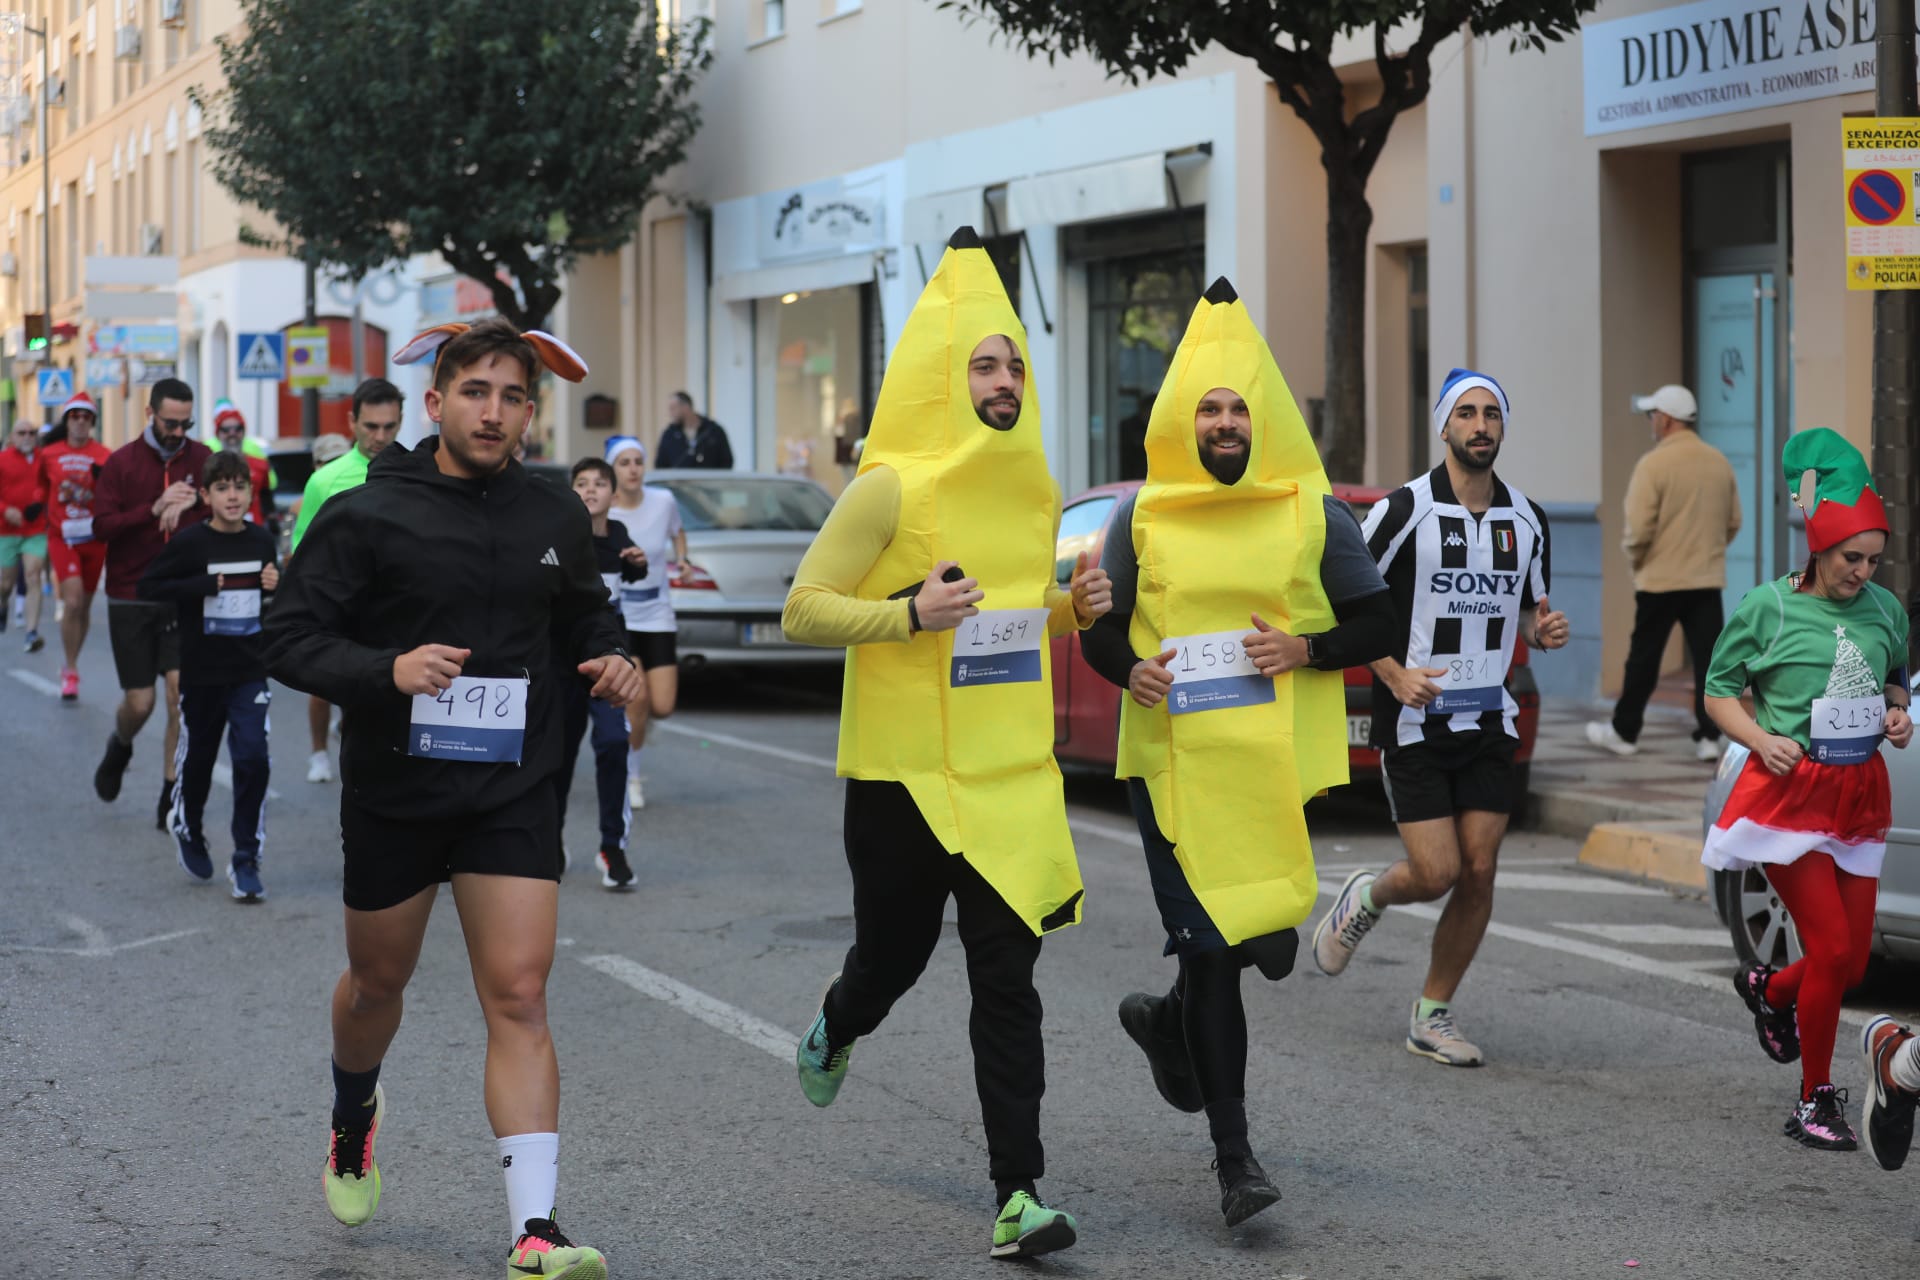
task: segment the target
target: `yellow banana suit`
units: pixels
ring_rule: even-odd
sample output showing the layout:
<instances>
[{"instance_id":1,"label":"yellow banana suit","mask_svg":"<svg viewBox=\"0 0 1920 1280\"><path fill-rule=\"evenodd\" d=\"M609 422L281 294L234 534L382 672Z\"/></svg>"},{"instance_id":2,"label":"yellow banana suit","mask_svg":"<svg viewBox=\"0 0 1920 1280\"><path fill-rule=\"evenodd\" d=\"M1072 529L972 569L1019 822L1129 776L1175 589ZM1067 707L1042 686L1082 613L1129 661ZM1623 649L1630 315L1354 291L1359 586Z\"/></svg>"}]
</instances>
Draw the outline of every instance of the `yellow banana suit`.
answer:
<instances>
[{"instance_id":1,"label":"yellow banana suit","mask_svg":"<svg viewBox=\"0 0 1920 1280\"><path fill-rule=\"evenodd\" d=\"M1061 501L1044 456L1030 373L1019 419L1010 430L995 430L979 420L968 390L969 358L982 339L1005 334L1027 359L1026 336L988 255L971 230L963 229L950 245L909 317L888 365L859 470L885 466L899 473L901 496L895 537L854 593L862 600L883 600L923 580L937 561L953 561L980 585L982 611L1041 608L1054 582L1054 546ZM1061 778L1053 754L1050 646L1041 638L1039 680L964 687L952 685L954 631L921 632L905 644L863 644L848 648L838 760L841 777L902 782L935 835L949 852L963 855L1037 935L1078 921L1083 889L1067 824Z\"/></svg>"},{"instance_id":2,"label":"yellow banana suit","mask_svg":"<svg viewBox=\"0 0 1920 1280\"><path fill-rule=\"evenodd\" d=\"M1326 532L1323 497L1331 492L1317 450L1267 345L1228 283L1221 279L1197 305L1152 410L1146 441L1148 476L1137 496L1131 530L1111 530L1109 537L1132 536L1139 563L1138 594L1129 636L1137 658L1164 653L1167 639L1226 631L1252 631L1252 613L1294 635L1322 632L1335 621L1319 577ZM1318 892L1303 808L1305 799L1348 780L1342 675L1302 668L1276 677L1273 701L1170 715L1171 698L1150 710L1123 696L1117 776L1144 780L1157 818L1192 889L1229 945L1295 927L1308 917ZM1198 402L1215 387L1237 391L1251 410L1250 456L1244 477L1230 487L1214 479L1201 462L1194 424Z\"/></svg>"}]
</instances>

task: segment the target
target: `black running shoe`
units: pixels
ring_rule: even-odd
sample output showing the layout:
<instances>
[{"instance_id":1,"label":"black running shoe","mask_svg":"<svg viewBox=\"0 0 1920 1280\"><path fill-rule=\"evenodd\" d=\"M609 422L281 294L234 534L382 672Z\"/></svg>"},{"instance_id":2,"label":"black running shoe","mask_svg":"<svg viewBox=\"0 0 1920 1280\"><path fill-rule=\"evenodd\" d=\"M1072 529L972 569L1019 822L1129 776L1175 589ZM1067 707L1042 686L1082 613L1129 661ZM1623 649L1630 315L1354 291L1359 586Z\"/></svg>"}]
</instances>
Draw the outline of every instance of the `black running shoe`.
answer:
<instances>
[{"instance_id":1,"label":"black running shoe","mask_svg":"<svg viewBox=\"0 0 1920 1280\"><path fill-rule=\"evenodd\" d=\"M1118 1016L1123 1028L1146 1055L1157 1091L1170 1106L1185 1113L1199 1113L1204 1105L1184 1040L1161 1035L1158 1030L1166 997L1135 992L1125 996L1119 1005Z\"/></svg>"},{"instance_id":2,"label":"black running shoe","mask_svg":"<svg viewBox=\"0 0 1920 1280\"><path fill-rule=\"evenodd\" d=\"M1783 1127L1783 1132L1805 1145L1825 1150L1854 1151L1858 1146L1857 1136L1847 1121L1845 1111L1847 1093L1828 1084L1815 1087L1811 1097L1799 1102Z\"/></svg>"},{"instance_id":3,"label":"black running shoe","mask_svg":"<svg viewBox=\"0 0 1920 1280\"><path fill-rule=\"evenodd\" d=\"M94 787L99 798L106 802L113 802L120 793L124 774L133 754L132 745L121 741L116 734L110 734L102 760L96 770L94 778Z\"/></svg>"},{"instance_id":4,"label":"black running shoe","mask_svg":"<svg viewBox=\"0 0 1920 1280\"><path fill-rule=\"evenodd\" d=\"M1763 1051L1773 1060L1780 1063L1791 1063L1800 1057L1800 1046L1794 1006L1779 1011L1767 1003L1763 994L1775 971L1770 966L1758 964L1735 973L1733 985L1753 1015L1756 1033Z\"/></svg>"},{"instance_id":5,"label":"black running shoe","mask_svg":"<svg viewBox=\"0 0 1920 1280\"><path fill-rule=\"evenodd\" d=\"M634 874L623 851L616 849L603 849L596 855L596 862L601 871L603 886L610 890L621 891L631 889L634 879Z\"/></svg>"},{"instance_id":6,"label":"black running shoe","mask_svg":"<svg viewBox=\"0 0 1920 1280\"><path fill-rule=\"evenodd\" d=\"M1883 1015L1870 1022L1863 1032L1862 1045L1868 1071L1868 1096L1863 1122L1869 1150L1883 1170L1894 1171L1902 1167L1911 1149L1917 1096L1891 1083L1888 1065L1893 1056L1914 1038L1912 1032Z\"/></svg>"},{"instance_id":7,"label":"black running shoe","mask_svg":"<svg viewBox=\"0 0 1920 1280\"><path fill-rule=\"evenodd\" d=\"M1227 1226L1235 1227L1279 1201L1282 1195L1272 1184L1259 1163L1250 1153L1224 1151L1213 1163L1222 1192L1221 1207Z\"/></svg>"}]
</instances>

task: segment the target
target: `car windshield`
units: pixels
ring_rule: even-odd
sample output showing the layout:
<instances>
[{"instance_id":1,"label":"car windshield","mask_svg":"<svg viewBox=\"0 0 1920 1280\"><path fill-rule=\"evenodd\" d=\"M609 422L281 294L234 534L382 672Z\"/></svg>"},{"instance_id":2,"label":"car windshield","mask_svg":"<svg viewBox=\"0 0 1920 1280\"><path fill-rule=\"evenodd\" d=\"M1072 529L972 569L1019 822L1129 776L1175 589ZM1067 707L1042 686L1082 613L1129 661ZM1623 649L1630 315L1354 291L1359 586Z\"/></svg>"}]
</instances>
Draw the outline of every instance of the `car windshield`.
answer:
<instances>
[{"instance_id":1,"label":"car windshield","mask_svg":"<svg viewBox=\"0 0 1920 1280\"><path fill-rule=\"evenodd\" d=\"M660 480L656 482L673 493L680 507L683 523L688 530L818 531L831 508L831 499L818 487L806 481L743 477L717 476L710 478Z\"/></svg>"}]
</instances>

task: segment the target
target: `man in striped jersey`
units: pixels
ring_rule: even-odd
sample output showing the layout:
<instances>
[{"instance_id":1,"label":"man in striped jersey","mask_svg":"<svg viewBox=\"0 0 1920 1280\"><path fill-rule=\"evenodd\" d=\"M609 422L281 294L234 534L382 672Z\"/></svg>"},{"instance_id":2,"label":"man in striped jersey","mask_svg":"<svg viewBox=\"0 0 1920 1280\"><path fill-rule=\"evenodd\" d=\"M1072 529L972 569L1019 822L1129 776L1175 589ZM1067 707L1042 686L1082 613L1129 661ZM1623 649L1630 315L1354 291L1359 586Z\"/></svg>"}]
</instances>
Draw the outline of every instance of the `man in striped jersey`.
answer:
<instances>
[{"instance_id":1,"label":"man in striped jersey","mask_svg":"<svg viewBox=\"0 0 1920 1280\"><path fill-rule=\"evenodd\" d=\"M1493 472L1509 414L1506 394L1491 376L1456 368L1445 381L1433 418L1447 450L1444 463L1380 500L1362 526L1405 628L1395 655L1374 662L1372 743L1382 751L1383 781L1408 856L1378 874L1362 870L1351 875L1314 933L1315 960L1329 976L1343 971L1360 941L1389 905L1431 901L1452 894L1435 929L1425 986L1411 1013L1407 1050L1451 1066L1479 1066L1484 1056L1460 1031L1449 1006L1489 924L1497 853L1515 802L1516 703L1504 687L1517 637L1537 649L1559 649L1570 637L1567 618L1549 606L1550 543L1546 518L1540 507Z\"/></svg>"}]
</instances>

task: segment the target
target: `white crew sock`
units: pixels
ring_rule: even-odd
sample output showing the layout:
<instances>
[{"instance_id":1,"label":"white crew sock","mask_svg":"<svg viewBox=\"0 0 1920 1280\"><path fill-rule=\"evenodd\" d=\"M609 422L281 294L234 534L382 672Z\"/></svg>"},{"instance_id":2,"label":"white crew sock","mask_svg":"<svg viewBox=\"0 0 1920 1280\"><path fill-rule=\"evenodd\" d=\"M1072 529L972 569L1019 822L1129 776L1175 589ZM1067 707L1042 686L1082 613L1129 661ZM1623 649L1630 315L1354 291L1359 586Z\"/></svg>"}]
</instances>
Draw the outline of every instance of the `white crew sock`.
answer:
<instances>
[{"instance_id":1,"label":"white crew sock","mask_svg":"<svg viewBox=\"0 0 1920 1280\"><path fill-rule=\"evenodd\" d=\"M640 777L640 764L644 747L630 747L627 758L627 771L629 777Z\"/></svg>"},{"instance_id":2,"label":"white crew sock","mask_svg":"<svg viewBox=\"0 0 1920 1280\"><path fill-rule=\"evenodd\" d=\"M509 1240L510 1245L524 1233L526 1220L537 1218L551 1218L554 1211L557 1187L558 1133L529 1133L497 1138L497 1148L504 1176L511 1222Z\"/></svg>"},{"instance_id":3,"label":"white crew sock","mask_svg":"<svg viewBox=\"0 0 1920 1280\"><path fill-rule=\"evenodd\" d=\"M1889 1065L1889 1074L1896 1085L1907 1092L1920 1094L1920 1037L1909 1041L1894 1054Z\"/></svg>"}]
</instances>

